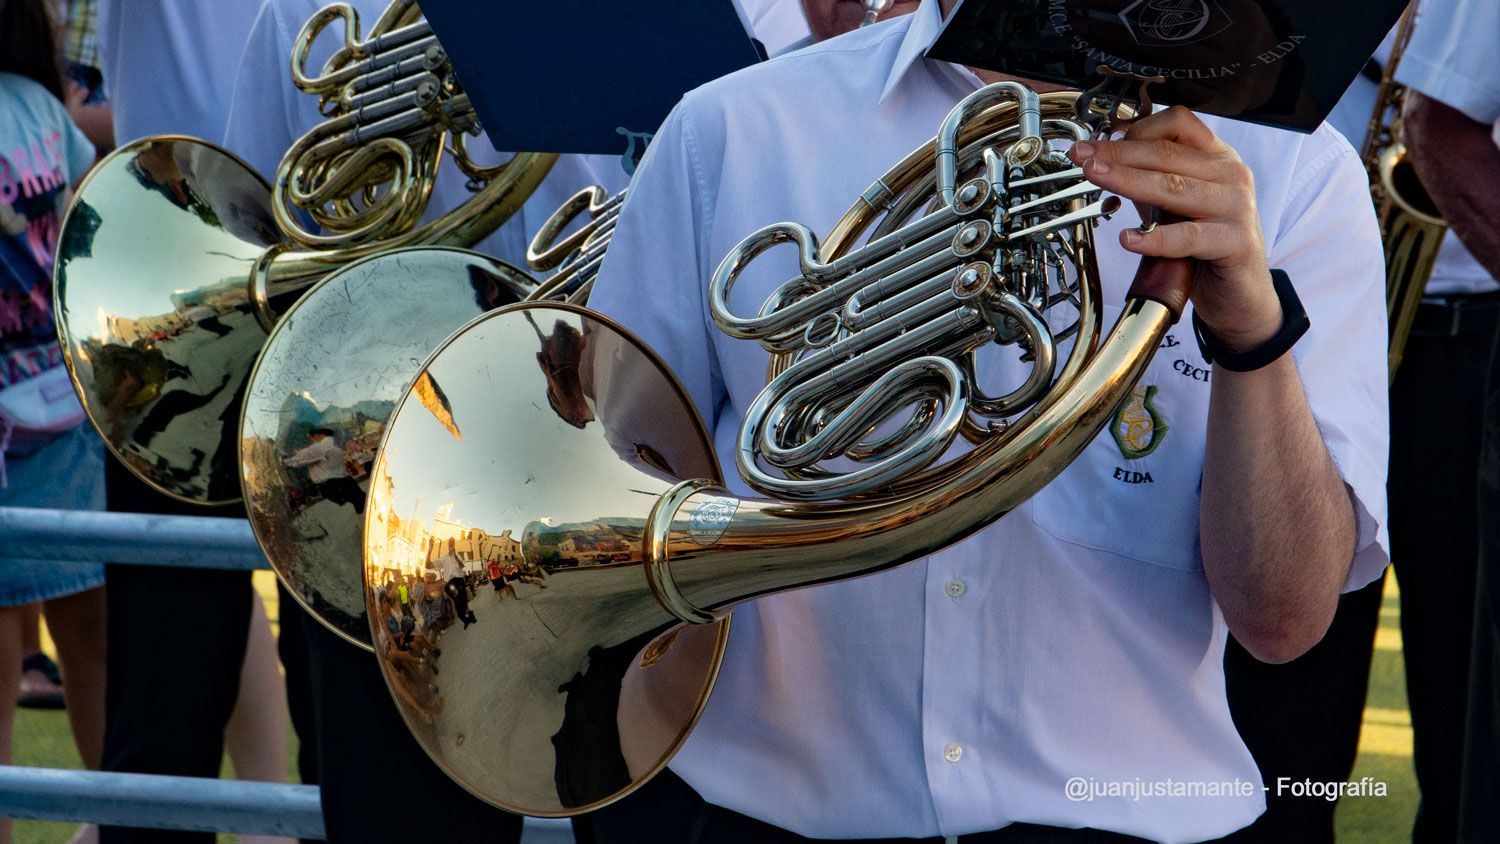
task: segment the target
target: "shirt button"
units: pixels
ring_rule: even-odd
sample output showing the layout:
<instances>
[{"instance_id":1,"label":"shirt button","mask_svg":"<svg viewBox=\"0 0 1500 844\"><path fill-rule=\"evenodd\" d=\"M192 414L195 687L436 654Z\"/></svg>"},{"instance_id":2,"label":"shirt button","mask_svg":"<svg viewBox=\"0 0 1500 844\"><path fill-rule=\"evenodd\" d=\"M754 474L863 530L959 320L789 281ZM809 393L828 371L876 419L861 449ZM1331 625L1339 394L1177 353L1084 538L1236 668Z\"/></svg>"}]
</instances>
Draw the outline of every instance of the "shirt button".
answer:
<instances>
[{"instance_id":1,"label":"shirt button","mask_svg":"<svg viewBox=\"0 0 1500 844\"><path fill-rule=\"evenodd\" d=\"M946 582L944 589L946 594L951 598L957 599L965 594L967 587L965 582L958 578L953 578Z\"/></svg>"},{"instance_id":2,"label":"shirt button","mask_svg":"<svg viewBox=\"0 0 1500 844\"><path fill-rule=\"evenodd\" d=\"M963 751L961 745L954 743L949 743L944 748L944 758L951 763L956 763L960 761Z\"/></svg>"}]
</instances>

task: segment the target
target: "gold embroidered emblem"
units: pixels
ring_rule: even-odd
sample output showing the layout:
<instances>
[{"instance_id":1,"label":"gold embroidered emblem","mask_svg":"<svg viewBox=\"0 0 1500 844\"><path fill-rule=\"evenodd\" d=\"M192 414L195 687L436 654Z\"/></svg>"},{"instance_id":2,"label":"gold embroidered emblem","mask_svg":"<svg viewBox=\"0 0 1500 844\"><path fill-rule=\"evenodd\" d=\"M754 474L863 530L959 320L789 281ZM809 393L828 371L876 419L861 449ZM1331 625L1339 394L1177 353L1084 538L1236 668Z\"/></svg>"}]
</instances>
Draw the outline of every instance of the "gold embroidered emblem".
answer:
<instances>
[{"instance_id":1,"label":"gold embroidered emblem","mask_svg":"<svg viewBox=\"0 0 1500 844\"><path fill-rule=\"evenodd\" d=\"M1165 420L1154 406L1154 400L1159 388L1154 385L1143 385L1137 384L1119 407L1111 420L1110 431L1122 455L1127 459L1140 459L1152 453L1160 444L1168 430Z\"/></svg>"}]
</instances>

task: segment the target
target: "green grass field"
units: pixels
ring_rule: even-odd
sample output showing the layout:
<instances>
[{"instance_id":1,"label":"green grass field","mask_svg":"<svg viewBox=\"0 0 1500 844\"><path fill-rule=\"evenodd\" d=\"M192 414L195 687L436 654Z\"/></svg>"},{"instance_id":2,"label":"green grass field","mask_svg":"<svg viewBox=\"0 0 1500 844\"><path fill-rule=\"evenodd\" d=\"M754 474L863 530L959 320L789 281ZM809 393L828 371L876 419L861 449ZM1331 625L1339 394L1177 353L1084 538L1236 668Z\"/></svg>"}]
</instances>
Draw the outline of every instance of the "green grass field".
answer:
<instances>
[{"instance_id":1,"label":"green grass field","mask_svg":"<svg viewBox=\"0 0 1500 844\"><path fill-rule=\"evenodd\" d=\"M1412 767L1412 733L1406 704L1399 624L1399 597L1393 579L1388 579L1376 641L1368 700L1353 778L1368 776L1389 784L1386 798L1345 799L1337 809L1338 840L1352 844L1382 844L1407 840L1418 797ZM18 765L69 768L80 768L79 758L71 742L64 712L19 710L15 732L14 763ZM76 825L17 821L13 833L15 844L65 844ZM269 572L258 572L255 581L275 625L275 583ZM295 737L288 758L295 761ZM232 841L234 836L219 836L222 842ZM295 771L290 771L288 781L296 781Z\"/></svg>"}]
</instances>

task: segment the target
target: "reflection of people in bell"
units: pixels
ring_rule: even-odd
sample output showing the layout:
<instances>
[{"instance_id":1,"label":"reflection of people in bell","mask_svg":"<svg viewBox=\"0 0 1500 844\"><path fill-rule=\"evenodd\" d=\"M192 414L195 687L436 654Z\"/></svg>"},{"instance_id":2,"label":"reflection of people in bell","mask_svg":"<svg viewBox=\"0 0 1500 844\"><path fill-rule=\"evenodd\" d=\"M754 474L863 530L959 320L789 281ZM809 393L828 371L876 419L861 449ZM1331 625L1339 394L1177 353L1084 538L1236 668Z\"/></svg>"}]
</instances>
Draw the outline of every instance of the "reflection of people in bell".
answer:
<instances>
[{"instance_id":1,"label":"reflection of people in bell","mask_svg":"<svg viewBox=\"0 0 1500 844\"><path fill-rule=\"evenodd\" d=\"M511 598L517 598L515 582L534 582L534 578L530 580L522 576L519 566L513 562L504 563L498 560L491 560L487 566L487 574L497 598L503 600L504 595L508 593Z\"/></svg>"},{"instance_id":2,"label":"reflection of people in bell","mask_svg":"<svg viewBox=\"0 0 1500 844\"><path fill-rule=\"evenodd\" d=\"M128 166L128 170L142 186L159 192L179 207L187 208L192 200L182 172L173 156L173 144L164 142L147 145L140 149Z\"/></svg>"},{"instance_id":3,"label":"reflection of people in bell","mask_svg":"<svg viewBox=\"0 0 1500 844\"><path fill-rule=\"evenodd\" d=\"M283 459L284 465L291 467L306 467L310 479L324 498L336 505L351 504L358 513L363 513L367 495L349 475L345 467L344 450L335 438L335 433L331 428L319 427L310 431L311 444Z\"/></svg>"},{"instance_id":4,"label":"reflection of people in bell","mask_svg":"<svg viewBox=\"0 0 1500 844\"><path fill-rule=\"evenodd\" d=\"M555 322L551 335L544 335L529 313L525 315L535 330L542 348L535 356L546 379L548 404L565 421L577 428L581 429L594 419L594 414L583 392L579 374L579 362L587 343L586 338L574 327L561 320Z\"/></svg>"},{"instance_id":5,"label":"reflection of people in bell","mask_svg":"<svg viewBox=\"0 0 1500 844\"><path fill-rule=\"evenodd\" d=\"M447 545L447 554L433 562L445 584L445 591L453 603L455 612L465 629L477 620L469 607L469 595L462 564L455 550L455 540L449 539Z\"/></svg>"}]
</instances>

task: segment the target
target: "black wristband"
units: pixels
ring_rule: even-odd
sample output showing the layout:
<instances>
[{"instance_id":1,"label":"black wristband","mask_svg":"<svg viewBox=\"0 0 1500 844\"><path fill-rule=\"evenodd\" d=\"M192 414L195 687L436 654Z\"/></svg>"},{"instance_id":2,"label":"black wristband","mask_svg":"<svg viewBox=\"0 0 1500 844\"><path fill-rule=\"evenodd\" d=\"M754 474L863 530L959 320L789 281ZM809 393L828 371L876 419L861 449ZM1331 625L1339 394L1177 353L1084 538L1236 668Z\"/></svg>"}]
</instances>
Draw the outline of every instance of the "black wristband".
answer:
<instances>
[{"instance_id":1,"label":"black wristband","mask_svg":"<svg viewBox=\"0 0 1500 844\"><path fill-rule=\"evenodd\" d=\"M1192 316L1193 328L1202 356L1207 363L1235 372L1247 372L1259 369L1275 361L1288 352L1310 327L1310 321L1287 274L1280 269L1273 269L1270 274L1283 314L1282 324L1277 333L1257 347L1243 352L1234 352L1226 348L1223 344L1201 320L1195 310Z\"/></svg>"}]
</instances>

